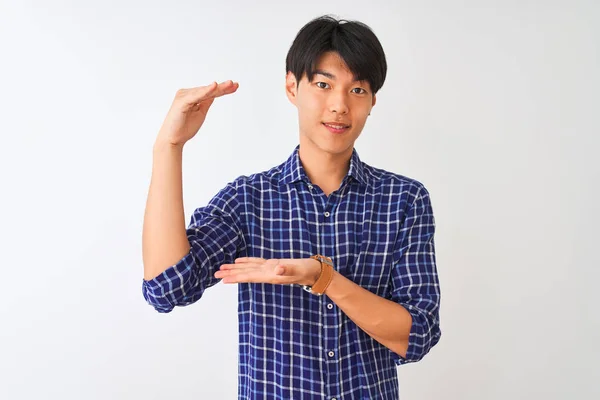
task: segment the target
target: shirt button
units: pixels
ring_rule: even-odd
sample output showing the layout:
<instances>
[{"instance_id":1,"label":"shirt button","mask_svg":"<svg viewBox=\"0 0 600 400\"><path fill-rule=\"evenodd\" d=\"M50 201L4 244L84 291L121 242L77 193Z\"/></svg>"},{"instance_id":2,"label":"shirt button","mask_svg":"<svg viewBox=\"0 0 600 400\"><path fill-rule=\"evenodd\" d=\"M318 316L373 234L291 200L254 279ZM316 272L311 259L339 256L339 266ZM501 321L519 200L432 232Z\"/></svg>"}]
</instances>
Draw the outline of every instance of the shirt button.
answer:
<instances>
[{"instance_id":1,"label":"shirt button","mask_svg":"<svg viewBox=\"0 0 600 400\"><path fill-rule=\"evenodd\" d=\"M313 185L311 184L309 184L308 187L311 191L313 189Z\"/></svg>"},{"instance_id":2,"label":"shirt button","mask_svg":"<svg viewBox=\"0 0 600 400\"><path fill-rule=\"evenodd\" d=\"M328 305L327 303L327 308L331 310L332 308L333 310L333 304L329 303Z\"/></svg>"},{"instance_id":3,"label":"shirt button","mask_svg":"<svg viewBox=\"0 0 600 400\"><path fill-rule=\"evenodd\" d=\"M324 214L325 217L329 217L330 215L330 213L326 211Z\"/></svg>"},{"instance_id":4,"label":"shirt button","mask_svg":"<svg viewBox=\"0 0 600 400\"><path fill-rule=\"evenodd\" d=\"M328 354L329 357L333 357L334 356L334 352L333 351L329 351Z\"/></svg>"}]
</instances>

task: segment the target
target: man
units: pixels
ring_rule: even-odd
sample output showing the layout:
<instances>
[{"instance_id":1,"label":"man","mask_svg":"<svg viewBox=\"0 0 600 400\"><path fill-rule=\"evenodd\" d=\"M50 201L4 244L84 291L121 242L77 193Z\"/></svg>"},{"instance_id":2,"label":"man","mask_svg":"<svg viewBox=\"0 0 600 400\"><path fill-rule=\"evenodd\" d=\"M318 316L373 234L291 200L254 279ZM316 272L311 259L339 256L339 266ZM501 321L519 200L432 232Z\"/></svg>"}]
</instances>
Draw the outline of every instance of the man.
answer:
<instances>
[{"instance_id":1,"label":"man","mask_svg":"<svg viewBox=\"0 0 600 400\"><path fill-rule=\"evenodd\" d=\"M184 144L198 132L214 99L237 91L239 85L231 81L179 91L157 137L143 233L144 297L158 312L169 312L176 306L185 306L198 300L206 289L220 281L239 284L239 399L398 399L397 365L418 361L439 341L439 289L434 250L434 220L428 192L420 182L364 164L353 147L374 105L387 71L384 52L373 31L358 21L338 21L325 15L310 22L301 29L287 53L285 90L290 101L298 108L300 143L285 162L267 171L238 178L224 187L206 206L196 209L186 230L182 194L182 152Z\"/></svg>"}]
</instances>

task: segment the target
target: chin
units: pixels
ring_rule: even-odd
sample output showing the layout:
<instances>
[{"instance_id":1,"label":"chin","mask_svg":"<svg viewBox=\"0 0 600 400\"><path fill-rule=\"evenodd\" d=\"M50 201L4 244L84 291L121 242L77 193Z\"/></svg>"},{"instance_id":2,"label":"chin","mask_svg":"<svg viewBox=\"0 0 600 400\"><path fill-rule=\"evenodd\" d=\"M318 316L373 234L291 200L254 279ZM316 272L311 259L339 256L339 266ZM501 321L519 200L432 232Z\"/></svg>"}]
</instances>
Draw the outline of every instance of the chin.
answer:
<instances>
[{"instance_id":1,"label":"chin","mask_svg":"<svg viewBox=\"0 0 600 400\"><path fill-rule=\"evenodd\" d=\"M342 154L351 151L357 138L351 135L354 132L348 132L338 136L331 136L327 130L324 135L321 129L326 129L321 127L317 129L309 134L301 134L300 144L305 143L306 146L311 147L316 150L334 155Z\"/></svg>"},{"instance_id":2,"label":"chin","mask_svg":"<svg viewBox=\"0 0 600 400\"><path fill-rule=\"evenodd\" d=\"M345 153L349 151L353 148L354 142L346 141L342 141L331 143L333 142L324 141L318 142L320 141L315 141L316 146L322 151L335 155L341 154Z\"/></svg>"}]
</instances>

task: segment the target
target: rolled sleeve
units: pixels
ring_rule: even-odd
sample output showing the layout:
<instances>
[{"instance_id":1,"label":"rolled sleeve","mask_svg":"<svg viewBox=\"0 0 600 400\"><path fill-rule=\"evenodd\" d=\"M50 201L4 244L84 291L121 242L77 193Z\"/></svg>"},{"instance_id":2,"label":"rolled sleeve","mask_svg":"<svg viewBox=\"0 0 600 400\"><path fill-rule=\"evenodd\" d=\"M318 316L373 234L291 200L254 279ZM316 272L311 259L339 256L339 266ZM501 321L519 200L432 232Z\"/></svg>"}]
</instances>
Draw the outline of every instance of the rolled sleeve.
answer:
<instances>
[{"instance_id":1,"label":"rolled sleeve","mask_svg":"<svg viewBox=\"0 0 600 400\"><path fill-rule=\"evenodd\" d=\"M237 257L243 255L245 248L243 236L240 228L239 209L235 185L231 183L221 190L211 200L207 206L196 209L191 217L191 221L186 231L191 250L179 261L151 280L143 280L142 289L144 299L160 313L167 313L171 311L177 306L185 306L193 303L200 299L206 289L216 284L220 280L213 277L221 265L227 263L233 263Z\"/></svg>"},{"instance_id":2,"label":"rolled sleeve","mask_svg":"<svg viewBox=\"0 0 600 400\"><path fill-rule=\"evenodd\" d=\"M393 269L392 276L392 290L391 299L406 308L412 316L412 323L406 357L393 353L395 364L400 365L421 360L440 339L441 335L439 316L440 300L441 296L436 264L434 240L435 222L429 194L425 188L421 187L417 194L414 202L408 212L400 233L397 249L398 261Z\"/></svg>"}]
</instances>

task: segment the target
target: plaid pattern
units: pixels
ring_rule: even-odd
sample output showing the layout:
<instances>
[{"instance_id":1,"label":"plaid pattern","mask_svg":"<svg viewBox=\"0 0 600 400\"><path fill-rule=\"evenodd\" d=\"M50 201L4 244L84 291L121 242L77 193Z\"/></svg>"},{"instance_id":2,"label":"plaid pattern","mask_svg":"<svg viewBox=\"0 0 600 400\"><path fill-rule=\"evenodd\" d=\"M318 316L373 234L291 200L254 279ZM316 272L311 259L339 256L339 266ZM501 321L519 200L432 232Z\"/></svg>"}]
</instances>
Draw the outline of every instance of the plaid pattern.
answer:
<instances>
[{"instance_id":1,"label":"plaid pattern","mask_svg":"<svg viewBox=\"0 0 600 400\"><path fill-rule=\"evenodd\" d=\"M187 232L191 247L189 254L155 278L142 283L143 297L159 312L171 312L175 306L189 305L201 298L204 290L218 282L213 275L223 263L233 263L236 257L289 258L306 258L318 253L331 257L338 272L369 291L400 304L411 313L413 320L406 358L402 358L377 342L353 323L328 297L311 295L297 285L239 284L239 399L399 399L396 365L419 361L440 339L439 316L440 293L434 250L434 219L428 191L418 181L372 167L360 161L357 151L353 151L349 171L338 190L328 196L310 182L300 162L297 146L291 156L282 164L262 173L239 177L221 190L207 205L194 211Z\"/></svg>"}]
</instances>

